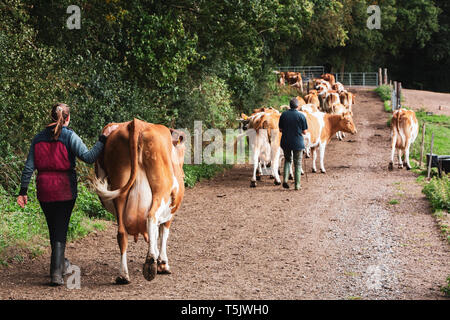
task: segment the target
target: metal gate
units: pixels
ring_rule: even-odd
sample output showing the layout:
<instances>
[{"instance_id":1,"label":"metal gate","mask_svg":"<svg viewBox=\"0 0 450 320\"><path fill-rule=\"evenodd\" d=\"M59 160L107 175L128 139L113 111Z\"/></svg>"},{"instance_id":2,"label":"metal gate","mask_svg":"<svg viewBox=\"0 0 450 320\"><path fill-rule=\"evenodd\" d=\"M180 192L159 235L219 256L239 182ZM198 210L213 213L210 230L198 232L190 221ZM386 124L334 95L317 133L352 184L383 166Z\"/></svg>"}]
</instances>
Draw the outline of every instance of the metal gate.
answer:
<instances>
[{"instance_id":1,"label":"metal gate","mask_svg":"<svg viewBox=\"0 0 450 320\"><path fill-rule=\"evenodd\" d=\"M286 71L295 72L300 72L303 82L310 80L308 79L317 78L324 73L324 67L322 66L285 66L283 67L277 67L278 71L283 72L288 72Z\"/></svg>"},{"instance_id":2,"label":"metal gate","mask_svg":"<svg viewBox=\"0 0 450 320\"><path fill-rule=\"evenodd\" d=\"M352 72L350 73L338 73L334 74L335 76L335 80L342 83L345 86L367 86L374 87L378 86L378 72Z\"/></svg>"}]
</instances>

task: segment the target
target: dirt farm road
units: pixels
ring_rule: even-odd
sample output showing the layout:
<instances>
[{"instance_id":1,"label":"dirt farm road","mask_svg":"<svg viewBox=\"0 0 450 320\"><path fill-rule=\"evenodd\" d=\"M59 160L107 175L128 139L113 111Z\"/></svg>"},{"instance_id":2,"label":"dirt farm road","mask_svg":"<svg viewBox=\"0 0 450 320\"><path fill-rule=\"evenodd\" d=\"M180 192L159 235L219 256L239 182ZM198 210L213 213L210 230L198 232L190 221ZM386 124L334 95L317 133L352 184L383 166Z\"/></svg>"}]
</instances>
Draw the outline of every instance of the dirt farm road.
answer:
<instances>
[{"instance_id":1,"label":"dirt farm road","mask_svg":"<svg viewBox=\"0 0 450 320\"><path fill-rule=\"evenodd\" d=\"M420 186L416 184L414 174L403 169L388 172L389 146L389 130L386 124L387 116L380 101L372 91L358 90L354 117L358 132L355 136L348 135L343 143L334 139L327 148L325 164L326 174L312 174L310 159L307 163L308 176L303 176L301 191L285 190L265 176L255 189L249 188L251 173L249 165L237 166L212 180L199 183L195 188L187 190L183 204L172 226L168 244L168 253L172 275L159 275L151 282L147 282L142 276L142 267L148 247L141 237L136 245L130 236L128 255L131 284L123 286L113 284L118 272L120 259L115 225L68 245L67 256L73 263L81 268L81 290L47 287L49 252L25 264L16 264L0 270L0 299L358 299L445 299L439 290L450 273L450 247L440 234ZM398 199L399 204L388 204L391 199Z\"/></svg>"}]
</instances>

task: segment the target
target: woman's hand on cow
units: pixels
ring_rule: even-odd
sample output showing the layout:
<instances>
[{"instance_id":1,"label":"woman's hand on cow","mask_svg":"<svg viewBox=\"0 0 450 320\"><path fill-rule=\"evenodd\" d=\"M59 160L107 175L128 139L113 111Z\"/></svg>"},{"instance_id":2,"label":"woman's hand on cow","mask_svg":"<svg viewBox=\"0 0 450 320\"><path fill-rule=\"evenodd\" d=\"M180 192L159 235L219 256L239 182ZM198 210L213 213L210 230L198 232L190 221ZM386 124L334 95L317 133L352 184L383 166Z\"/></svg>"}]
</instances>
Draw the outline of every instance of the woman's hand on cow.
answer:
<instances>
[{"instance_id":1,"label":"woman's hand on cow","mask_svg":"<svg viewBox=\"0 0 450 320\"><path fill-rule=\"evenodd\" d=\"M106 136L106 137L108 136L115 130L120 126L116 124L117 125L112 125L107 127L103 132L102 134Z\"/></svg>"},{"instance_id":2,"label":"woman's hand on cow","mask_svg":"<svg viewBox=\"0 0 450 320\"><path fill-rule=\"evenodd\" d=\"M24 208L27 203L27 195L19 195L17 199L17 204L22 208Z\"/></svg>"}]
</instances>

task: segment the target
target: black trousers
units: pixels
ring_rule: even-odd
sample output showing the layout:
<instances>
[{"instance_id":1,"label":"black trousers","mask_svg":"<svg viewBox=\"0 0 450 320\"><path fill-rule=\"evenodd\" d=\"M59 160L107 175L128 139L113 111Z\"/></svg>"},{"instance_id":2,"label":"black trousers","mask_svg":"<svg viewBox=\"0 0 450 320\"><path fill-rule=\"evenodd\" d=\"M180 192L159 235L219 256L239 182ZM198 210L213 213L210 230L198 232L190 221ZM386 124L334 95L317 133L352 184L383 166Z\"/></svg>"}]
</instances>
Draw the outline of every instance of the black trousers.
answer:
<instances>
[{"instance_id":1,"label":"black trousers","mask_svg":"<svg viewBox=\"0 0 450 320\"><path fill-rule=\"evenodd\" d=\"M52 244L56 242L61 242L65 243L66 241L67 234L69 222L76 199L72 199L74 200L51 202L40 202L41 207L45 215L49 231L50 241Z\"/></svg>"}]
</instances>

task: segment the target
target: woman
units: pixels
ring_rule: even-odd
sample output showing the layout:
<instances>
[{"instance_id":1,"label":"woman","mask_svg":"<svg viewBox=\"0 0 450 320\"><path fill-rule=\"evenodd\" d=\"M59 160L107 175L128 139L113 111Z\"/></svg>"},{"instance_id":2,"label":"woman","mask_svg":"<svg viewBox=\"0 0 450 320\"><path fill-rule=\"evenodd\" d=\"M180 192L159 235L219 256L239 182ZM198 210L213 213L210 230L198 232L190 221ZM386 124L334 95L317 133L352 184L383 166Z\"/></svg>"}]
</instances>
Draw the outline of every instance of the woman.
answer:
<instances>
[{"instance_id":1,"label":"woman","mask_svg":"<svg viewBox=\"0 0 450 320\"><path fill-rule=\"evenodd\" d=\"M77 180L75 166L76 157L87 163L93 163L102 151L107 138L111 132L116 129L118 125L107 127L91 150L89 150L77 134L67 127L70 121L70 109L66 104L58 103L51 110L52 123L34 137L30 149L21 178L21 188L16 202L23 208L27 203L27 190L32 175L35 169L38 171L36 179L37 195L48 225L52 252L50 265L51 285L56 286L64 284L63 276L70 264L64 255L69 220L77 197Z\"/></svg>"}]
</instances>

